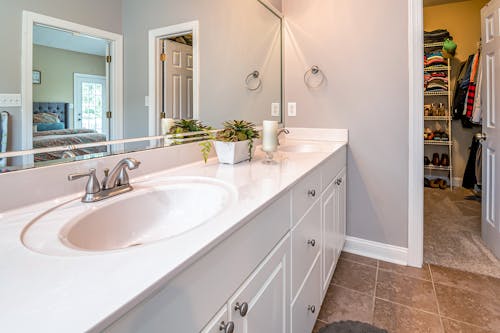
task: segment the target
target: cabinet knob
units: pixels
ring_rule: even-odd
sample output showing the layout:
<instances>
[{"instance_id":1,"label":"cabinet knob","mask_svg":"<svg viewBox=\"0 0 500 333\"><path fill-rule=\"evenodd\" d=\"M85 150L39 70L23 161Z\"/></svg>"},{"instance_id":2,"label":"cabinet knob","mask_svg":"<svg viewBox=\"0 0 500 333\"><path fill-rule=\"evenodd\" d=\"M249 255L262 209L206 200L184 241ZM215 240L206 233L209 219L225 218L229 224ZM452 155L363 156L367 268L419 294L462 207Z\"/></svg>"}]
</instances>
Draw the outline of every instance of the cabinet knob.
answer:
<instances>
[{"instance_id":1,"label":"cabinet knob","mask_svg":"<svg viewBox=\"0 0 500 333\"><path fill-rule=\"evenodd\" d=\"M219 327L219 330L224 333L233 333L234 331L234 323L231 321L230 321L227 323L226 323L223 321L222 321Z\"/></svg>"},{"instance_id":2,"label":"cabinet knob","mask_svg":"<svg viewBox=\"0 0 500 333\"><path fill-rule=\"evenodd\" d=\"M316 243L317 242L313 239L310 240L309 241L308 239L307 244L313 246L311 247L315 247Z\"/></svg>"},{"instance_id":3,"label":"cabinet knob","mask_svg":"<svg viewBox=\"0 0 500 333\"><path fill-rule=\"evenodd\" d=\"M308 311L309 311L314 314L316 310L315 306L313 305L309 305L308 307Z\"/></svg>"},{"instance_id":4,"label":"cabinet knob","mask_svg":"<svg viewBox=\"0 0 500 333\"><path fill-rule=\"evenodd\" d=\"M308 192L308 196L310 197L314 197L316 196L316 192L315 189L310 189Z\"/></svg>"},{"instance_id":5,"label":"cabinet knob","mask_svg":"<svg viewBox=\"0 0 500 333\"><path fill-rule=\"evenodd\" d=\"M248 304L245 302L241 303L237 302L234 308L235 311L239 311L240 315L243 317L245 317L248 311Z\"/></svg>"}]
</instances>

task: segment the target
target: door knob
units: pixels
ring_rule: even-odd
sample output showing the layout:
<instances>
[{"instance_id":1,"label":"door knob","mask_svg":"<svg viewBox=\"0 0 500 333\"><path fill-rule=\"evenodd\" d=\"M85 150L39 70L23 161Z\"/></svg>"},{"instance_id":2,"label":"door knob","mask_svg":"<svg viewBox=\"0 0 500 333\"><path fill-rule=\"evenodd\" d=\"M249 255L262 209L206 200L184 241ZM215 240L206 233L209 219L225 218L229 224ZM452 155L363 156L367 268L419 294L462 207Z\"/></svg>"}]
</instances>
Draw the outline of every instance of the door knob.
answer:
<instances>
[{"instance_id":1,"label":"door knob","mask_svg":"<svg viewBox=\"0 0 500 333\"><path fill-rule=\"evenodd\" d=\"M309 311L314 314L316 309L315 310L315 306L313 305L309 305L308 307L308 311Z\"/></svg>"},{"instance_id":2,"label":"door knob","mask_svg":"<svg viewBox=\"0 0 500 333\"><path fill-rule=\"evenodd\" d=\"M248 311L248 304L245 302L241 303L237 302L234 308L235 311L239 311L240 315L243 317L245 317Z\"/></svg>"},{"instance_id":3,"label":"door knob","mask_svg":"<svg viewBox=\"0 0 500 333\"><path fill-rule=\"evenodd\" d=\"M227 323L226 323L223 321L222 321L219 327L219 331L223 332L224 333L233 333L234 331L234 323L231 321L230 321Z\"/></svg>"},{"instance_id":4,"label":"door knob","mask_svg":"<svg viewBox=\"0 0 500 333\"><path fill-rule=\"evenodd\" d=\"M310 240L309 241L308 239L307 244L313 246L311 247L315 247L316 243L317 242L313 239Z\"/></svg>"},{"instance_id":5,"label":"door knob","mask_svg":"<svg viewBox=\"0 0 500 333\"><path fill-rule=\"evenodd\" d=\"M312 189L308 191L308 196L313 197L317 196L316 195L316 193L315 189Z\"/></svg>"}]
</instances>

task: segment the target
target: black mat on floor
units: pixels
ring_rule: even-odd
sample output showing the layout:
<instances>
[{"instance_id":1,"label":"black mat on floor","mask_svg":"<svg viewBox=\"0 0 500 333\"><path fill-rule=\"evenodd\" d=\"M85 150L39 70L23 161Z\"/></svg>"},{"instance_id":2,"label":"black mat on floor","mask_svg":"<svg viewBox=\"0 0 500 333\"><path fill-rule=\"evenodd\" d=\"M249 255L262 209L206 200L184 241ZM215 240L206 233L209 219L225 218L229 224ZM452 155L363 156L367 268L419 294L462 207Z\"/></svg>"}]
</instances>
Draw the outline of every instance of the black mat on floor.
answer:
<instances>
[{"instance_id":1,"label":"black mat on floor","mask_svg":"<svg viewBox=\"0 0 500 333\"><path fill-rule=\"evenodd\" d=\"M353 321L342 321L340 322L336 322L329 325L320 329L318 333L388 333L388 331L383 329L378 328L369 324Z\"/></svg>"}]
</instances>

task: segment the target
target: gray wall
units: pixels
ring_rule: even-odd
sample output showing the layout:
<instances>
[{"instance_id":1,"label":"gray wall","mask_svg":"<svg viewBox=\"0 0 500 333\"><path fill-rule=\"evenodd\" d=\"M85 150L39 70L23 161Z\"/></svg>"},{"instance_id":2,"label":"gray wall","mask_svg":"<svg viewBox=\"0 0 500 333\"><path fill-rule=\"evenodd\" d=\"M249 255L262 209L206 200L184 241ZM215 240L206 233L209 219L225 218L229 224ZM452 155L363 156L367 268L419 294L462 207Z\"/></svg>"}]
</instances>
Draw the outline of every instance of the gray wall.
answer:
<instances>
[{"instance_id":1,"label":"gray wall","mask_svg":"<svg viewBox=\"0 0 500 333\"><path fill-rule=\"evenodd\" d=\"M220 127L222 121L234 119L246 119L260 123L264 119L271 119L271 102L280 102L281 94L279 20L256 0L238 0L237 4L232 0L186 0L180 1L148 0L146 5L142 2L134 0L123 0L123 20L125 63L124 106L124 131L126 137L138 137L147 135L148 121L148 110L143 103L148 93L148 31L154 29L195 20L199 20L200 62L200 119L210 125ZM262 91L250 93L244 86L245 77L256 69L261 72L263 79Z\"/></svg>"},{"instance_id":2,"label":"gray wall","mask_svg":"<svg viewBox=\"0 0 500 333\"><path fill-rule=\"evenodd\" d=\"M88 0L84 1L76 0L52 0L48 1L32 0L0 0L0 48L1 52L0 71L0 93L21 93L21 48L22 26L22 11L26 10L90 26L117 33L121 33L122 29L121 6L121 0ZM12 126L11 133L17 133L21 131L21 110L17 108L4 108L12 114ZM21 138L14 135L11 139L11 150L17 150L21 145Z\"/></svg>"},{"instance_id":3,"label":"gray wall","mask_svg":"<svg viewBox=\"0 0 500 333\"><path fill-rule=\"evenodd\" d=\"M408 178L408 105L409 101L408 72L408 2L399 0L381 0L377 1L357 0L285 0L286 33L285 75L286 101L297 102L297 117L286 117L286 126L349 128L348 183L348 235L407 248ZM306 88L303 82L304 73L311 65L318 65L329 79L323 87L313 90Z\"/></svg>"}]
</instances>

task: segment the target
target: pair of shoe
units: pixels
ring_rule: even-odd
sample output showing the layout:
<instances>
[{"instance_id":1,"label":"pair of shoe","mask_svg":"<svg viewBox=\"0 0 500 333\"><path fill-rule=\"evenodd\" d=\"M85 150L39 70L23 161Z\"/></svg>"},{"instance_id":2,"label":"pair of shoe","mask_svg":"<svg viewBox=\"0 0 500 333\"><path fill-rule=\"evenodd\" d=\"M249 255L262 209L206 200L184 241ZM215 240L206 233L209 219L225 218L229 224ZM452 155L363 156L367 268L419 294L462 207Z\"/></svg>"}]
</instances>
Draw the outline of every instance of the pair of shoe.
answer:
<instances>
[{"instance_id":1,"label":"pair of shoe","mask_svg":"<svg viewBox=\"0 0 500 333\"><path fill-rule=\"evenodd\" d=\"M433 131L429 128L426 128L424 132L424 140L430 140L447 141L449 140L449 136L445 131L441 130L437 130Z\"/></svg>"},{"instance_id":2,"label":"pair of shoe","mask_svg":"<svg viewBox=\"0 0 500 333\"><path fill-rule=\"evenodd\" d=\"M431 164L435 166L440 166L447 167L450 165L449 156L450 155L442 153L441 158L440 158L438 153L434 153L433 155L432 162L426 155L424 158L424 165L429 165Z\"/></svg>"},{"instance_id":3,"label":"pair of shoe","mask_svg":"<svg viewBox=\"0 0 500 333\"><path fill-rule=\"evenodd\" d=\"M425 187L436 188L444 189L448 188L448 184L447 180L440 178L433 179L429 179L426 177L424 177L424 185Z\"/></svg>"},{"instance_id":4,"label":"pair of shoe","mask_svg":"<svg viewBox=\"0 0 500 333\"><path fill-rule=\"evenodd\" d=\"M444 189L448 188L448 185L446 180L441 178L436 178L438 179L434 179L430 180L430 187L433 188L437 188Z\"/></svg>"}]
</instances>

